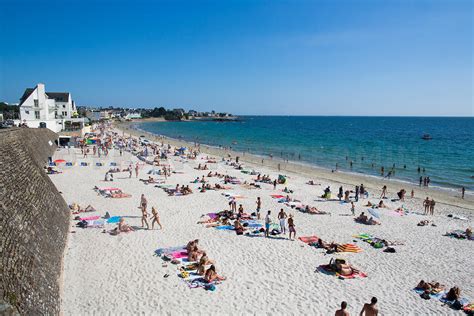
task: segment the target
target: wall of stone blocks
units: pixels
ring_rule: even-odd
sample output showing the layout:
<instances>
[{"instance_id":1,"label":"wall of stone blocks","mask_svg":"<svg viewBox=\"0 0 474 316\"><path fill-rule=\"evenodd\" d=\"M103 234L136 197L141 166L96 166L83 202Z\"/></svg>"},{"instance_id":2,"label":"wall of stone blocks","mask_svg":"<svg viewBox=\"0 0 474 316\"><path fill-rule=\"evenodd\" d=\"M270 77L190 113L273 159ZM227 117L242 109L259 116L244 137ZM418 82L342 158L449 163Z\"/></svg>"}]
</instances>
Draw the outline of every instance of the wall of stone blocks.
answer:
<instances>
[{"instance_id":1,"label":"wall of stone blocks","mask_svg":"<svg viewBox=\"0 0 474 316\"><path fill-rule=\"evenodd\" d=\"M43 169L45 165L56 149L54 142L57 138L56 134L47 129L16 128L0 130L0 290L0 299L16 308L21 315L58 315L60 311L60 282L63 254L65 249L70 219L68 208L66 203Z\"/></svg>"}]
</instances>

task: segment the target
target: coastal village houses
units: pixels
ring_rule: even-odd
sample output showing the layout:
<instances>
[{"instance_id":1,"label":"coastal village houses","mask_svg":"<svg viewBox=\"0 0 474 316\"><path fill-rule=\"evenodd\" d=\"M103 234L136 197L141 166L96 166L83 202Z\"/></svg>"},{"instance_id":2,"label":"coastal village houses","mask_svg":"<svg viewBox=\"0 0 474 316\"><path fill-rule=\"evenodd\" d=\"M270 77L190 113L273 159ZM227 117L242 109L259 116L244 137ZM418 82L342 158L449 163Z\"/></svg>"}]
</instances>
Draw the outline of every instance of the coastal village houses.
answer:
<instances>
[{"instance_id":1,"label":"coastal village houses","mask_svg":"<svg viewBox=\"0 0 474 316\"><path fill-rule=\"evenodd\" d=\"M35 88L27 88L20 100L20 123L24 123L29 127L36 128L41 127L48 128L55 132L78 130L84 128L84 119L78 117L75 104L69 92L45 92L45 84L38 83Z\"/></svg>"}]
</instances>

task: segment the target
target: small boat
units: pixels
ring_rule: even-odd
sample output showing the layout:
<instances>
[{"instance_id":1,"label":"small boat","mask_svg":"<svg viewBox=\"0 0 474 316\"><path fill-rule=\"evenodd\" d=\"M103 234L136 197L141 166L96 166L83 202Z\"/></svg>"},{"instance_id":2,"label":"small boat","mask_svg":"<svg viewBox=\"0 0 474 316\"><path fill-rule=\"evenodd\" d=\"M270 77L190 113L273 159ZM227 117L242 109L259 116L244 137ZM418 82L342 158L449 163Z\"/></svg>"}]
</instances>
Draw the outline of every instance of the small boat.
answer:
<instances>
[{"instance_id":1,"label":"small boat","mask_svg":"<svg viewBox=\"0 0 474 316\"><path fill-rule=\"evenodd\" d=\"M428 134L424 134L422 137L423 140L430 140L433 138Z\"/></svg>"}]
</instances>

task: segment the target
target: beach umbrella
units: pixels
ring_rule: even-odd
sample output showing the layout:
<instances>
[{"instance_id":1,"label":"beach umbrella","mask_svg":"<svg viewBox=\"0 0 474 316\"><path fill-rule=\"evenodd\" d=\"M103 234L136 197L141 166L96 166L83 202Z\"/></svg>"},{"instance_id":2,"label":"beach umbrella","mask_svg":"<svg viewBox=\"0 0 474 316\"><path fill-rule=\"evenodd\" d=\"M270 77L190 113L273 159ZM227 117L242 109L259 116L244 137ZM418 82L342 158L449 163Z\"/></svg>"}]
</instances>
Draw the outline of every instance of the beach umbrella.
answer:
<instances>
[{"instance_id":1,"label":"beach umbrella","mask_svg":"<svg viewBox=\"0 0 474 316\"><path fill-rule=\"evenodd\" d=\"M371 208L369 208L368 211L371 215L379 219L380 219L380 215L379 214L375 209Z\"/></svg>"},{"instance_id":2,"label":"beach umbrella","mask_svg":"<svg viewBox=\"0 0 474 316\"><path fill-rule=\"evenodd\" d=\"M53 161L55 162L53 163L65 163L66 161L62 159L58 159Z\"/></svg>"}]
</instances>

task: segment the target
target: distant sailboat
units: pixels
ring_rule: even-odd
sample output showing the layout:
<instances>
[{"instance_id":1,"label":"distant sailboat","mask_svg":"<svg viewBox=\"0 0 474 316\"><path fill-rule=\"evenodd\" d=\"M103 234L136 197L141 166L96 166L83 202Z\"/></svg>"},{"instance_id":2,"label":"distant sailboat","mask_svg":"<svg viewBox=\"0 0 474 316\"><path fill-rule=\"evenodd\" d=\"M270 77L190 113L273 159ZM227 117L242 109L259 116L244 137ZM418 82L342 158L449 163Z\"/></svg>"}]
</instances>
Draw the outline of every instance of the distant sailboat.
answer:
<instances>
[{"instance_id":1,"label":"distant sailboat","mask_svg":"<svg viewBox=\"0 0 474 316\"><path fill-rule=\"evenodd\" d=\"M430 140L433 138L428 134L424 134L422 137L423 140Z\"/></svg>"}]
</instances>

